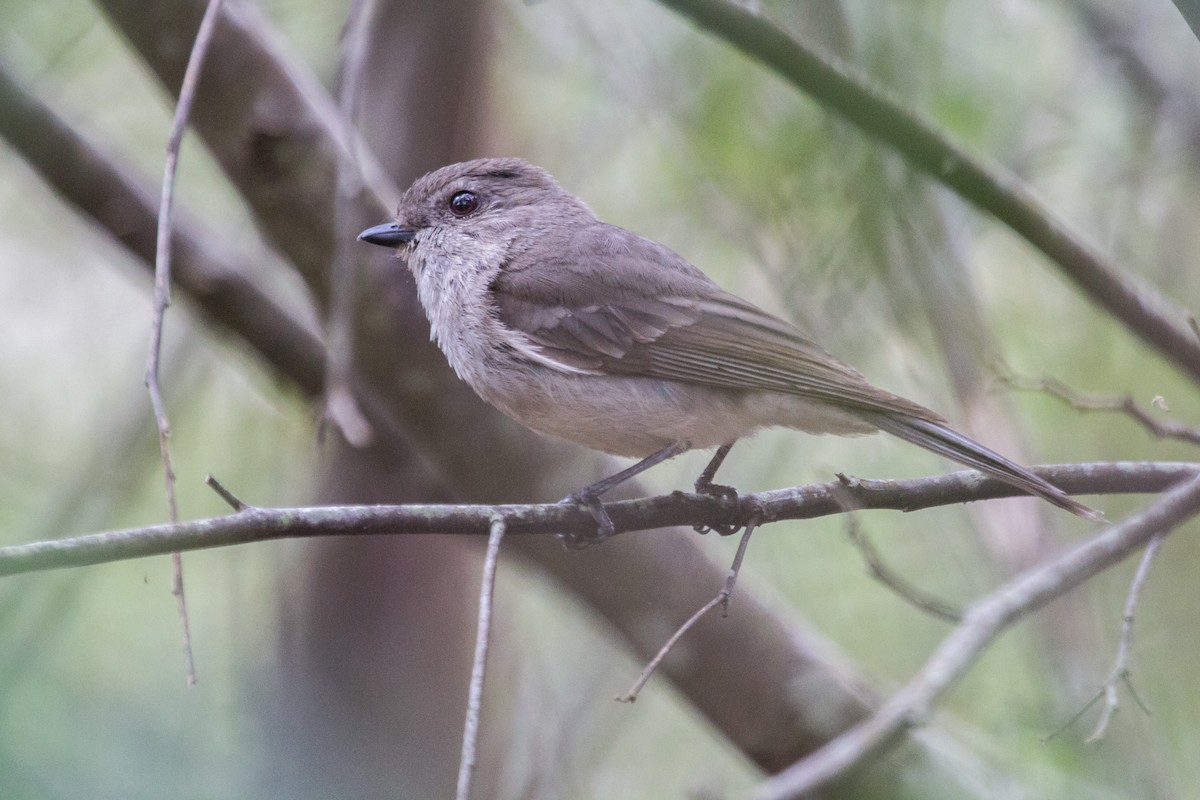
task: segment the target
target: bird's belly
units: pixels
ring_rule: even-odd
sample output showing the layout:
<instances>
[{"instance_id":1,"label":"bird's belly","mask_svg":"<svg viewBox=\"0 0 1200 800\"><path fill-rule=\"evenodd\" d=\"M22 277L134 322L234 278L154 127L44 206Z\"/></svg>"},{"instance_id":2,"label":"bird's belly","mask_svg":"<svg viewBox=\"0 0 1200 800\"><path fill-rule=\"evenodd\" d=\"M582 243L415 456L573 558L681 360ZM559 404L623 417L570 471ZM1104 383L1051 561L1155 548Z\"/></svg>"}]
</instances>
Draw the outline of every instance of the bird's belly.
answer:
<instances>
[{"instance_id":1,"label":"bird's belly","mask_svg":"<svg viewBox=\"0 0 1200 800\"><path fill-rule=\"evenodd\" d=\"M817 433L867 433L874 428L831 406L779 393L743 392L637 377L574 375L539 369L535 375L524 375L521 391L506 391L493 386L476 386L483 398L531 429L611 454L630 457L644 457L671 444L687 440L693 448L704 449L745 437L764 427L780 425Z\"/></svg>"}]
</instances>

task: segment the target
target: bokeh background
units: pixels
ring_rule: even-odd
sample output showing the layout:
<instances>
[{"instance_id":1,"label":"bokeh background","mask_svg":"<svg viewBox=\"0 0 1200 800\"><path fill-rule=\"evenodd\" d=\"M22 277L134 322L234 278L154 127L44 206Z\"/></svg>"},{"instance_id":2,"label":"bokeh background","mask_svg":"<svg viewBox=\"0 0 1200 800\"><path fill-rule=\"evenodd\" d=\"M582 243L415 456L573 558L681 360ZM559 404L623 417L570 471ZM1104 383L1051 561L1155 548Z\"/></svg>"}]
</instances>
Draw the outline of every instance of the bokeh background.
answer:
<instances>
[{"instance_id":1,"label":"bokeh background","mask_svg":"<svg viewBox=\"0 0 1200 800\"><path fill-rule=\"evenodd\" d=\"M1120 414L1081 414L1046 394L1008 390L1000 375L1054 376L1084 391L1165 400L1171 420L1200 421L1197 386L1085 299L1024 241L744 56L655 2L336 3L278 0L230 4L272 52L318 88L345 85L346 64L362 61L362 134L398 186L443 163L482 154L518 154L546 167L604 218L672 246L731 290L795 321L878 384L937 408L971 434L1031 463L1122 459L1193 460L1195 449L1155 439ZM440 536L406 541L282 542L187 554L185 576L200 683L186 688L167 558L0 580L0 798L447 797L456 769L479 560L478 542ZM322 330L333 260L348 253L357 266L354 371L399 417L405 437L380 424L372 446L347 445L310 390L256 349L197 290L179 287L167 320L164 372L181 515L198 519L228 510L202 482L210 472L253 505L420 500L553 501L613 464L520 431L465 395L428 345L398 262L336 243L336 181L315 166L320 145L292 136L288 106L253 105L255 137L236 144L271 161L236 177L209 138L248 124L232 92L205 100L206 133L185 140L178 182L179 212L240 279L252 282L311 333ZM1015 172L1059 217L1133 276L1193 311L1200 291L1200 93L1200 43L1167 0L843 2L757 4L792 35L846 60L976 155ZM90 164L43 152L9 129L0 148L0 543L11 544L162 521L166 512L154 427L142 381L151 309L149 272L120 229L99 224L43 178L50 166L80 175ZM1133 562L1112 569L1028 620L990 650L934 717L943 769L962 778L950 795L921 782L853 776L830 791L840 797L1193 797L1200 786L1200 602L1196 522L1168 539L1138 608L1132 680L1150 715L1128 696L1103 742L1084 744L1097 710L1046 741L1091 700L1111 665ZM763 776L759 764L666 676L655 678L634 706L613 704L644 662L610 611L599 611L580 581L621 594L629 576L600 551L638 556L634 541L578 552L521 544L500 567L496 664L488 691L480 798L740 797ZM184 59L204 4L7 0L0 4L0 118L14 124L15 90L37 99L155 198L178 78L161 80L138 47ZM738 589L829 649L856 676L884 694L908 679L948 629L869 578L841 518L774 525L755 536ZM960 605L1089 532L1089 525L1033 501L1013 500L910 514L864 513L856 520L896 570L926 590ZM836 472L875 477L930 475L951 465L900 442L767 432L735 448L721 479L748 490L827 480ZM707 456L692 453L647 475L644 492L687 487ZM724 570L736 542L690 536L687 545ZM362 14L371 19L368 49L350 52L345 33ZM1113 496L1094 499L1115 520L1147 499ZM665 610L643 608L647 641L666 639ZM226 60L218 42L211 66L227 78L255 65ZM387 214L352 212L351 234Z\"/></svg>"}]
</instances>

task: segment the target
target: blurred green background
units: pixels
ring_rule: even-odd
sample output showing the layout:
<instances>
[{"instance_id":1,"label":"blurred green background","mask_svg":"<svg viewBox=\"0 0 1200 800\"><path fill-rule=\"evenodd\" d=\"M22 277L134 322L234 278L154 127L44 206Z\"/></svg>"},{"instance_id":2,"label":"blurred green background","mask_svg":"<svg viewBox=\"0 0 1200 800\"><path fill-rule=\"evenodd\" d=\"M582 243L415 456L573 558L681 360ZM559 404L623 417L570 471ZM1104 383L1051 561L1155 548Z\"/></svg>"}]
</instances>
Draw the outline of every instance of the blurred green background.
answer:
<instances>
[{"instance_id":1,"label":"blurred green background","mask_svg":"<svg viewBox=\"0 0 1200 800\"><path fill-rule=\"evenodd\" d=\"M1024 242L749 60L647 0L593 3L494 2L485 14L490 52L449 49L446 60L479 59L474 75L485 95L484 153L521 155L546 167L603 218L670 245L729 289L795 321L878 384L932 406L975 435L1030 462L1194 459L1194 449L1154 439L1121 415L1083 415L1044 395L1004 391L996 364L1029 376L1052 375L1085 391L1166 399L1172 420L1200 421L1196 386L1084 299ZM1200 250L1200 45L1167 1L846 3L763 3L764 10L792 33L846 58L974 153L1012 169L1072 228L1182 307L1195 308L1200 282L1194 254ZM260 708L286 657L277 649L286 584L304 558L304 543L281 542L186 555L185 574L200 683L184 687L178 624L166 558L0 580L0 798L281 798L280 773L296 768L272 752L274 719ZM166 516L154 431L142 380L150 314L149 280L124 251L45 187L21 154L0 144L0 544L159 522ZM1200 792L1200 607L1195 522L1168 539L1138 610L1132 679L1151 716L1127 698L1103 742L1083 745L1096 710L1046 744L1043 740L1087 704L1110 668L1133 561L1100 576L1003 637L945 703L946 724L1023 788L995 788L1002 796L1172 798ZM634 707L611 703L641 668L581 606L531 568L506 563L498 578L504 637L492 701L507 744L485 797L722 797L743 795L760 773L662 680L654 680ZM182 516L195 519L227 511L201 481L210 472L257 506L309 503L322 457L314 408L225 332L213 330L182 300L168 312L165 373ZM172 104L103 16L80 0L5 0L0 5L0 49L7 67L30 90L156 185ZM755 536L742 578L787 614L807 620L887 690L906 681L948 630L869 578L839 519L775 525ZM1025 500L860 518L892 567L929 592L963 604L1042 555L1089 532L1086 524ZM874 477L929 475L950 465L900 442L768 432L734 450L721 479L748 490L827 480L835 472ZM318 325L316 305L285 262L262 243L246 209L194 136L183 146L178 201L244 258L240 265L294 311ZM335 82L346 4L278 0L261 4L289 48L327 84ZM693 453L647 476L656 492L688 486L706 457ZM1094 503L1117 520L1145 498L1105 496ZM736 542L709 537L701 545L723 565Z\"/></svg>"}]
</instances>

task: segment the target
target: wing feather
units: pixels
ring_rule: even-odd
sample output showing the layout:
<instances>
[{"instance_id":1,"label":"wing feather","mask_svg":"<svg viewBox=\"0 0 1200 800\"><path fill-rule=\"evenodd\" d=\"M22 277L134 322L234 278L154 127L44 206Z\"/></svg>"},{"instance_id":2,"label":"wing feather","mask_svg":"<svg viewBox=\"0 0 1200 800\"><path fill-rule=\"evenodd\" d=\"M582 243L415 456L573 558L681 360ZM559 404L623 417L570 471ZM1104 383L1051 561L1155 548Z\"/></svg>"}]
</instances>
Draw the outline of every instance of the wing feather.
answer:
<instances>
[{"instance_id":1,"label":"wing feather","mask_svg":"<svg viewBox=\"0 0 1200 800\"><path fill-rule=\"evenodd\" d=\"M506 327L525 336L544 362L561 363L564 369L672 380L734 390L760 390L791 394L853 410L906 414L936 422L942 418L922 406L872 386L858 371L828 354L794 326L725 291L669 249L612 226L601 226L590 233L590 240L545 241L521 254L522 269L504 268L491 286L499 318Z\"/></svg>"}]
</instances>

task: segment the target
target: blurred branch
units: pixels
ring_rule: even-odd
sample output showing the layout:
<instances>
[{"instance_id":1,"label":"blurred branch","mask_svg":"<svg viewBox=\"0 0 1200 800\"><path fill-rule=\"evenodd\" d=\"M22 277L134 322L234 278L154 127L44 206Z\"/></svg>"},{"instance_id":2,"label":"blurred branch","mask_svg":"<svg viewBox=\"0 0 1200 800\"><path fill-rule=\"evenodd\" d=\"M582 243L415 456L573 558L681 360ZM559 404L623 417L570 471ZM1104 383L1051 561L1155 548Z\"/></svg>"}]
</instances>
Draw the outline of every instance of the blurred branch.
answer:
<instances>
[{"instance_id":1,"label":"blurred branch","mask_svg":"<svg viewBox=\"0 0 1200 800\"><path fill-rule=\"evenodd\" d=\"M1145 550L1129 589L1123 614L1118 646L1113 666L1101 690L1105 702L1098 722L1086 741L1090 743L1098 741L1105 735L1109 724L1119 707L1118 683L1125 683L1134 698L1143 709L1148 711L1138 698L1132 684L1129 663L1132 651L1132 635L1135 612L1151 566L1165 539L1165 531L1151 539Z\"/></svg>"},{"instance_id":2,"label":"blurred branch","mask_svg":"<svg viewBox=\"0 0 1200 800\"><path fill-rule=\"evenodd\" d=\"M328 307L331 284L328 269L337 248L334 200L340 163L358 171L357 195L339 198L347 219L383 219L394 209L400 193L367 146L349 126L331 96L307 66L288 50L277 31L253 6L225 4L219 16L209 64L198 89L191 122L227 176L250 207L262 234L289 258L322 307ZM373 375L360 362L353 401L372 426L384 427L442 487L442 496L457 497L465 481L457 480L453 469L469 464L471 481L481 481L489 470L472 457L448 466L457 451L429 430L451 430L449 425L421 416L431 406L451 415L458 408L454 402L471 394L464 386L451 389L426 377L436 369L450 372L424 329L421 335L398 334L394 349L407 372L392 368L385 376ZM204 0L97 0L116 28L123 34L168 91L176 93L185 67L184 54L162 42L190 37L204 9ZM326 386L325 353L321 350L316 384L305 382L302 387L311 397L319 397ZM376 322L393 310L378 293L370 299L386 309L371 316ZM409 317L425 325L413 292ZM403 277L385 287L389 293L408 278ZM393 327L374 333L397 335ZM422 380L402 379L420 373Z\"/></svg>"},{"instance_id":3,"label":"blurred branch","mask_svg":"<svg viewBox=\"0 0 1200 800\"><path fill-rule=\"evenodd\" d=\"M148 274L152 274L156 244L156 196L149 184L75 130L53 110L19 86L0 57L0 133L61 196L123 244ZM223 238L187 217L178 217L173 224L174 282L214 323L245 341L272 367L310 397L319 396L325 384L325 345L312 326L275 301L247 277L242 266L250 256L225 250L218 244ZM383 427L394 439L420 457L430 474L441 475L436 462L414 441L405 420L371 388L359 383L354 386L357 401L370 414L373 424Z\"/></svg>"},{"instance_id":4,"label":"blurred branch","mask_svg":"<svg viewBox=\"0 0 1200 800\"><path fill-rule=\"evenodd\" d=\"M595 520L584 506L555 504L330 506L292 509L248 508L225 517L137 528L0 548L0 575L97 564L171 552L172 548L184 551L287 538L389 534L487 534L496 517L505 520L508 534L595 534ZM973 471L966 470L930 478L902 480L841 479L825 483L739 496L736 519L760 516L762 524L792 519L807 519L865 509L912 510L1022 494L1007 484L987 479ZM1034 468L1034 472L1073 493L1158 492L1200 474L1200 462L1107 462ZM617 533L683 525L711 525L729 522L728 498L677 492L667 495L605 504Z\"/></svg>"},{"instance_id":5,"label":"blurred branch","mask_svg":"<svg viewBox=\"0 0 1200 800\"><path fill-rule=\"evenodd\" d=\"M1200 382L1200 343L1184 321L1187 316L1145 283L1135 284L1094 247L1075 234L1028 190L1016 175L972 156L925 120L905 109L901 104L847 65L797 42L765 18L727 0L659 0L749 56L756 59L830 109L840 113L871 136L893 147L913 165L1002 221L1051 259L1086 295L1195 380Z\"/></svg>"},{"instance_id":6,"label":"blurred branch","mask_svg":"<svg viewBox=\"0 0 1200 800\"><path fill-rule=\"evenodd\" d=\"M1119 412L1131 418L1155 437L1175 439L1200 445L1200 428L1185 425L1172 420L1159 420L1148 411L1137 405L1130 393L1120 396L1106 396L1080 392L1055 377L1035 378L1022 377L1007 371L1001 371L1000 378L1005 384L1019 390L1041 392L1060 399L1074 409L1087 412L1102 411ZM1156 404L1166 407L1160 398L1156 398Z\"/></svg>"},{"instance_id":7,"label":"blurred branch","mask_svg":"<svg viewBox=\"0 0 1200 800\"><path fill-rule=\"evenodd\" d=\"M848 537L862 555L872 577L891 589L910 605L944 621L957 623L961 620L963 614L948 603L916 587L891 570L883 560L869 538L861 531L854 515L848 515L846 531Z\"/></svg>"},{"instance_id":8,"label":"blurred branch","mask_svg":"<svg viewBox=\"0 0 1200 800\"><path fill-rule=\"evenodd\" d=\"M949 634L910 683L894 695L872 717L837 737L815 753L764 782L754 794L755 800L784 800L810 795L862 761L877 755L894 743L903 731L926 720L939 700L958 682L983 651L1009 626L1105 569L1121 561L1149 541L1168 532L1200 512L1200 473L1160 496L1152 504L1099 535L1045 563L1024 572L968 608L960 625Z\"/></svg>"},{"instance_id":9,"label":"blurred branch","mask_svg":"<svg viewBox=\"0 0 1200 800\"><path fill-rule=\"evenodd\" d=\"M1161 63L1152 56L1162 51L1161 43L1156 36L1144 42L1139 38L1136 20L1142 17L1135 7L1109 4L1103 0L1090 0L1074 4L1074 10L1102 59L1111 60L1129 85L1128 97L1136 105L1131 118L1144 125L1156 126L1168 109L1175 125L1182 131L1188 143L1188 156L1195 170L1196 157L1200 154L1200 98L1195 94L1191 73L1185 70L1177 76L1163 69ZM1200 1L1192 0L1193 7L1200 10Z\"/></svg>"},{"instance_id":10,"label":"blurred branch","mask_svg":"<svg viewBox=\"0 0 1200 800\"><path fill-rule=\"evenodd\" d=\"M362 185L353 202L373 218L382 218L395 206L400 193L365 146L356 145L356 136L340 113L334 100L307 67L287 51L272 27L253 7L225 5L218 19L211 60L198 88L191 122L224 171L248 202L265 236L287 255L319 298L326 300L329 284L327 272L335 236L333 205L337 166L342 159L361 166ZM204 9L204 0L97 0L117 29L125 36L168 90L177 94L186 64L186 50L162 46L165 39L189 40Z\"/></svg>"},{"instance_id":11,"label":"blurred branch","mask_svg":"<svg viewBox=\"0 0 1200 800\"><path fill-rule=\"evenodd\" d=\"M356 448L366 447L373 437L372 427L354 399L353 384L357 268L360 262L356 252L357 240L356 217L350 209L363 188L358 161L361 149L352 146L350 152L338 162L336 172L335 234L332 259L329 268L329 298L326 320L328 347L324 419L338 427L344 438ZM338 105L344 125L355 119L361 89L369 28L374 20L373 4L368 2L349 15L344 32L343 78L339 90Z\"/></svg>"},{"instance_id":12,"label":"blurred branch","mask_svg":"<svg viewBox=\"0 0 1200 800\"><path fill-rule=\"evenodd\" d=\"M63 198L119 240L149 274L154 261L157 201L152 187L75 131L50 108L21 88L0 58L0 133ZM238 335L308 394L317 394L324 381L324 345L311 327L274 301L246 277L239 265L245 260L218 247L221 238L185 217L176 220L171 242L176 258L176 281L210 318Z\"/></svg>"},{"instance_id":13,"label":"blurred branch","mask_svg":"<svg viewBox=\"0 0 1200 800\"><path fill-rule=\"evenodd\" d=\"M1175 5L1182 16L1195 36L1200 40L1200 0L1174 0Z\"/></svg>"}]
</instances>

